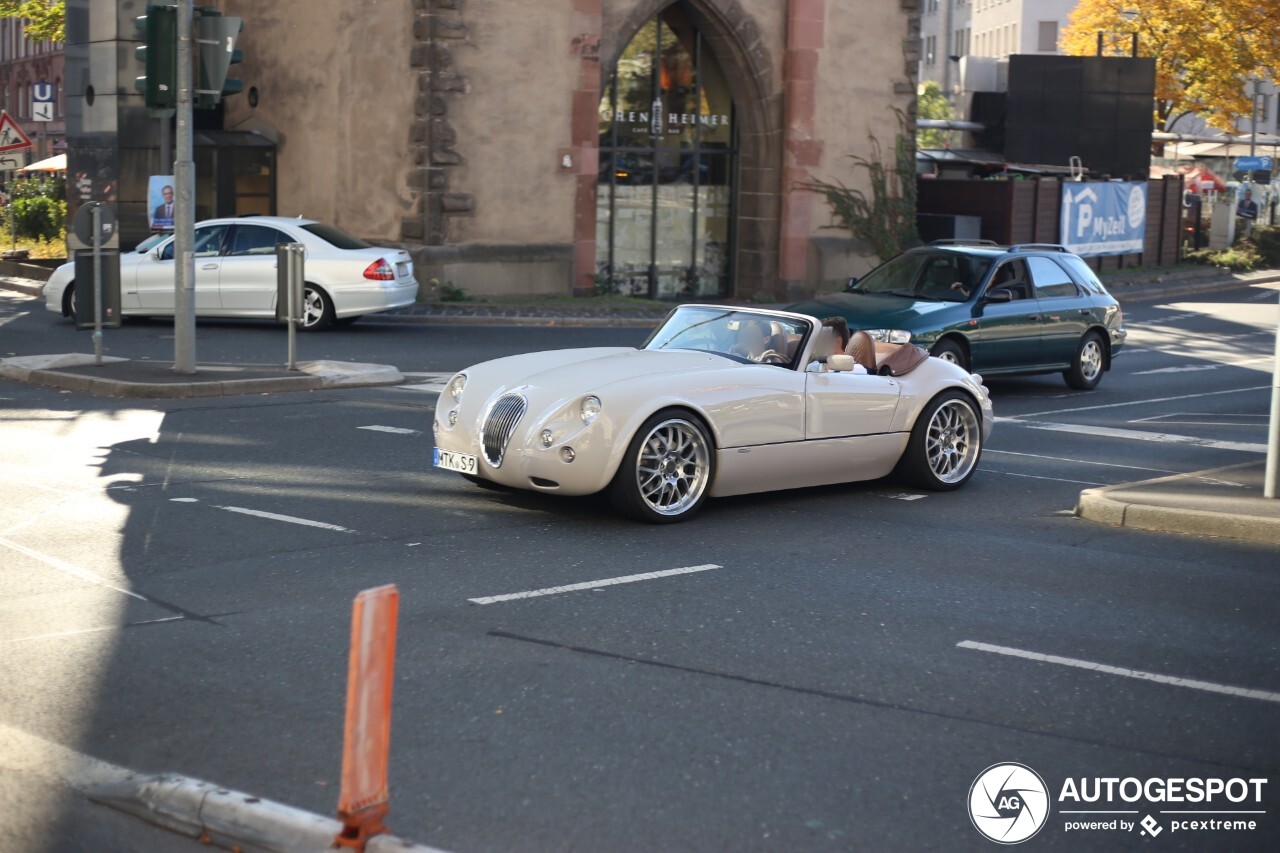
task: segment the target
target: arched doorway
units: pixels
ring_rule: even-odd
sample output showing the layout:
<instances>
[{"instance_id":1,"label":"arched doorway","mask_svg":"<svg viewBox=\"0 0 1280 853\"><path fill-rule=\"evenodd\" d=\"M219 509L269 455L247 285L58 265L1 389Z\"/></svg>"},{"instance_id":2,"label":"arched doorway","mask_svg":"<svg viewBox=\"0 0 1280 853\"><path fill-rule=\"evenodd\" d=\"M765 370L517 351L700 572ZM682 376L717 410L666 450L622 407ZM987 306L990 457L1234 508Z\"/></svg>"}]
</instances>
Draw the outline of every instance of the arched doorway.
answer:
<instances>
[{"instance_id":1,"label":"arched doorway","mask_svg":"<svg viewBox=\"0 0 1280 853\"><path fill-rule=\"evenodd\" d=\"M596 268L598 282L610 292L661 299L727 296L733 272L735 181L738 145L733 98L722 68L681 2L659 12L641 26L619 57L599 103L599 171L597 187Z\"/></svg>"}]
</instances>

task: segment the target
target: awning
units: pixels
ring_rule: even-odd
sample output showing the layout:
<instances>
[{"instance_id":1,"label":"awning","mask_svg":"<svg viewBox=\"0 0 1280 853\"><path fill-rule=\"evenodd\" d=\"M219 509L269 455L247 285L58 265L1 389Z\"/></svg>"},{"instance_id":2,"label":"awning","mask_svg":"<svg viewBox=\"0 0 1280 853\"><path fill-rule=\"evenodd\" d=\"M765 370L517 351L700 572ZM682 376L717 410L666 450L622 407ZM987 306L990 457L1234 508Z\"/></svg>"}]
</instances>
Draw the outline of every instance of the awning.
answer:
<instances>
[{"instance_id":1,"label":"awning","mask_svg":"<svg viewBox=\"0 0 1280 853\"><path fill-rule=\"evenodd\" d=\"M67 167L67 158L65 154L60 154L49 158L32 163L15 171L20 172L35 172L39 171L48 172L66 171Z\"/></svg>"}]
</instances>

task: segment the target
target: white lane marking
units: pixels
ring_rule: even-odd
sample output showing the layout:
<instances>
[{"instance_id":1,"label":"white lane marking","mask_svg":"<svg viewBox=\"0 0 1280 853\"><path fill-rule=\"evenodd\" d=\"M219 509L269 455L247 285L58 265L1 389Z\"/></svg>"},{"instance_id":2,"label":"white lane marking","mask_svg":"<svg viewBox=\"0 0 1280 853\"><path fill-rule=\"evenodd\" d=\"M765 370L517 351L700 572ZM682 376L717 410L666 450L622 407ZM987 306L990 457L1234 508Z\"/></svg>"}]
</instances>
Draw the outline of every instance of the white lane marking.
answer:
<instances>
[{"instance_id":1,"label":"white lane marking","mask_svg":"<svg viewBox=\"0 0 1280 853\"><path fill-rule=\"evenodd\" d=\"M611 578L563 586L552 587L509 594L467 599L471 603L484 605L506 601L524 599L590 589L596 589L608 586L694 573L723 568L716 564L700 565Z\"/></svg>"},{"instance_id":2,"label":"white lane marking","mask_svg":"<svg viewBox=\"0 0 1280 853\"><path fill-rule=\"evenodd\" d=\"M1266 443L1257 443L1211 440L1175 434L1161 433L1090 425L1027 421L1012 417L1009 422L1030 428L1040 430L1164 443L1196 446L1265 454L1267 450Z\"/></svg>"},{"instance_id":3,"label":"white lane marking","mask_svg":"<svg viewBox=\"0 0 1280 853\"><path fill-rule=\"evenodd\" d=\"M1077 659L1044 654L1007 647L965 640L957 643L957 647L1084 669L1096 672L1228 695L1280 703L1280 693L1232 686L1141 671Z\"/></svg>"},{"instance_id":4,"label":"white lane marking","mask_svg":"<svg viewBox=\"0 0 1280 853\"><path fill-rule=\"evenodd\" d=\"M46 639L52 639L108 631L117 631L121 629L122 625L111 625L98 627L63 631L18 638L6 641L12 643L20 643ZM123 627L128 627L161 623L184 620L185 616L179 615L170 617L128 623Z\"/></svg>"},{"instance_id":5,"label":"white lane marking","mask_svg":"<svg viewBox=\"0 0 1280 853\"><path fill-rule=\"evenodd\" d=\"M150 600L142 595L111 583L104 578L88 570L27 547L6 538L0 537L0 546L6 547L19 552L50 567L91 583L120 593L142 601L149 602Z\"/></svg>"},{"instance_id":6,"label":"white lane marking","mask_svg":"<svg viewBox=\"0 0 1280 853\"><path fill-rule=\"evenodd\" d=\"M402 435L418 435L423 433L418 430L378 425L368 425L357 427L360 429Z\"/></svg>"},{"instance_id":7,"label":"white lane marking","mask_svg":"<svg viewBox=\"0 0 1280 853\"><path fill-rule=\"evenodd\" d=\"M1188 365L1186 366L1169 367L1136 372L1129 374L1134 376L1171 373L1194 372L1214 370L1224 365Z\"/></svg>"},{"instance_id":8,"label":"white lane marking","mask_svg":"<svg viewBox=\"0 0 1280 853\"><path fill-rule=\"evenodd\" d=\"M1204 364L1177 366L1134 372L1130 374L1135 376L1144 375L1168 373L1197 372L1217 369L1221 367L1242 367L1264 361L1271 361L1272 357L1257 357L1240 361L1203 365Z\"/></svg>"},{"instance_id":9,"label":"white lane marking","mask_svg":"<svg viewBox=\"0 0 1280 853\"><path fill-rule=\"evenodd\" d=\"M910 501L918 500L927 497L927 495L921 494L908 494L904 493L902 494L897 494L887 495L888 498L897 500Z\"/></svg>"},{"instance_id":10,"label":"white lane marking","mask_svg":"<svg viewBox=\"0 0 1280 853\"><path fill-rule=\"evenodd\" d=\"M417 391L440 394L445 388L449 379L455 374L451 373L425 372L403 372L403 376L426 380L412 384L404 384L393 387L403 390Z\"/></svg>"},{"instance_id":11,"label":"white lane marking","mask_svg":"<svg viewBox=\"0 0 1280 853\"><path fill-rule=\"evenodd\" d=\"M1120 407L1192 399L1245 392L1270 391L1271 385L1257 386L1159 398L1153 398L1099 405L1078 407L1038 412L1025 413L1009 420L1015 420L1020 418L1035 417L1115 408ZM1002 419L997 418L997 422Z\"/></svg>"},{"instance_id":12,"label":"white lane marking","mask_svg":"<svg viewBox=\"0 0 1280 853\"><path fill-rule=\"evenodd\" d=\"M1018 456L1056 461L1069 462L1075 464L1085 464L1167 474L1176 474L1181 472L1170 470L1128 465L1092 460L1075 459L1035 454L989 449L984 449L984 454L998 454Z\"/></svg>"},{"instance_id":13,"label":"white lane marking","mask_svg":"<svg viewBox=\"0 0 1280 853\"><path fill-rule=\"evenodd\" d=\"M215 508L246 515L331 530L339 532L356 532L348 528L337 525L269 512L232 506L226 506L210 505ZM198 503L199 499L191 498L170 498L171 502Z\"/></svg>"},{"instance_id":14,"label":"white lane marking","mask_svg":"<svg viewBox=\"0 0 1280 853\"><path fill-rule=\"evenodd\" d=\"M1178 425L1200 425L1223 426L1250 427L1266 426L1269 415L1263 414L1241 414L1221 415L1210 413L1200 413L1188 412L1154 416L1132 419L1128 423L1156 423ZM1173 418L1187 418L1189 417L1230 417L1239 418L1242 422L1220 421L1173 420ZM1257 423L1249 423L1243 422L1251 418L1257 419Z\"/></svg>"},{"instance_id":15,"label":"white lane marking","mask_svg":"<svg viewBox=\"0 0 1280 853\"><path fill-rule=\"evenodd\" d=\"M1109 485L1105 483L1099 483L1036 475L995 470L983 467L979 469L986 473L1009 476L1027 478L1060 482L1077 485L1084 485L1094 487L1101 487Z\"/></svg>"}]
</instances>

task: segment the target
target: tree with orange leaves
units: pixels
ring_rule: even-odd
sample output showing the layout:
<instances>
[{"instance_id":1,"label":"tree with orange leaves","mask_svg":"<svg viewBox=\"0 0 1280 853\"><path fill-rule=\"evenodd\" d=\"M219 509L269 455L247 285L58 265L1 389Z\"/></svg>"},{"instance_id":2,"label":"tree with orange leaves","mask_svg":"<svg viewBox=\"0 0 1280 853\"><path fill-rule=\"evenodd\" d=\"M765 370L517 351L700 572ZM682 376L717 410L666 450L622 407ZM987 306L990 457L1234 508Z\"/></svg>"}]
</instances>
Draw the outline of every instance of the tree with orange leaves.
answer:
<instances>
[{"instance_id":1,"label":"tree with orange leaves","mask_svg":"<svg viewBox=\"0 0 1280 853\"><path fill-rule=\"evenodd\" d=\"M1104 55L1129 55L1133 33L1138 35L1138 55L1156 59L1155 115L1157 128L1167 130L1180 116L1194 112L1219 129L1234 131L1237 120L1252 113L1251 79L1269 79L1280 64L1280 0L1080 0L1061 36L1060 46L1068 55L1093 55L1097 52L1098 34L1102 33Z\"/></svg>"}]
</instances>

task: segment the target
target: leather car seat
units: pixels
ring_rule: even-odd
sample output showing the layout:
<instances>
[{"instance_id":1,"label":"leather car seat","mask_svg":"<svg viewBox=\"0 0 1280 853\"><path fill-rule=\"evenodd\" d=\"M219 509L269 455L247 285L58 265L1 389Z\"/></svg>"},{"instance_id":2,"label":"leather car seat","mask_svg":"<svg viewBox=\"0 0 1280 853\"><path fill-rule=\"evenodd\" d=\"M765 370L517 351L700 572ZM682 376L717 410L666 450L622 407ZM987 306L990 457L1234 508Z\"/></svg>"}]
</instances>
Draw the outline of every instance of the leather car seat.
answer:
<instances>
[{"instance_id":1,"label":"leather car seat","mask_svg":"<svg viewBox=\"0 0 1280 853\"><path fill-rule=\"evenodd\" d=\"M858 330L852 333L849 343L844 352L853 357L856 363L860 364L871 374L875 374L877 366L874 340L866 331Z\"/></svg>"}]
</instances>

